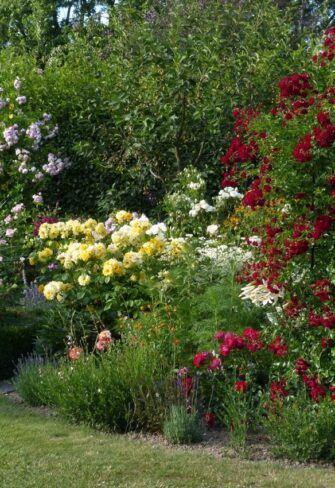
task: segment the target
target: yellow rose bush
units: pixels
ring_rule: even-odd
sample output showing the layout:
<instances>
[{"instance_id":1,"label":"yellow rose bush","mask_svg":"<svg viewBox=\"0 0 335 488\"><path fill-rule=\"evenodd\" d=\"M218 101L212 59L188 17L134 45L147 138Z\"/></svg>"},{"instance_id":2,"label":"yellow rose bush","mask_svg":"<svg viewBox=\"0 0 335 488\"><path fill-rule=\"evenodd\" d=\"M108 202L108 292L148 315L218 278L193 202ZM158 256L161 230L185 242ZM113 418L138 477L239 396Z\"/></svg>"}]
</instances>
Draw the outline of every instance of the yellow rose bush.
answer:
<instances>
[{"instance_id":1,"label":"yellow rose bush","mask_svg":"<svg viewBox=\"0 0 335 488\"><path fill-rule=\"evenodd\" d=\"M187 243L186 239L180 237L176 238L171 237L169 230L164 223L152 223L146 216L120 210L110 216L106 222L99 222L91 218L85 221L74 219L63 222L41 223L35 242L35 248L29 258L29 263L40 271L39 282L45 298L49 301L64 301L73 307L93 309L97 312L104 310L127 310L147 297L147 284L156 279L157 283L162 283L162 273L166 273L183 259L186 253Z\"/></svg>"}]
</instances>

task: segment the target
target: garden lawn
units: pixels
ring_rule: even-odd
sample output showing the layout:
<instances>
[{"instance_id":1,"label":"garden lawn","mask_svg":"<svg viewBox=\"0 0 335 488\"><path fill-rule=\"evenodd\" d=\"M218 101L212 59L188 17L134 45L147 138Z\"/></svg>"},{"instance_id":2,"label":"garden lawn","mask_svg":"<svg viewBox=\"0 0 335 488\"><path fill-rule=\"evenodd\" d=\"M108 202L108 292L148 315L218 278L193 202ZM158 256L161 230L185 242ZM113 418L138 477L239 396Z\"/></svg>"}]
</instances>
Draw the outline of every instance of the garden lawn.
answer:
<instances>
[{"instance_id":1,"label":"garden lawn","mask_svg":"<svg viewBox=\"0 0 335 488\"><path fill-rule=\"evenodd\" d=\"M12 488L108 487L133 488L212 488L216 487L235 488L265 487L278 488L295 487L314 488L335 486L335 469L286 467L273 463L253 462L231 459L220 460L198 452L185 452L175 449L153 448L141 442L118 435L109 435L94 431L86 427L69 425L58 419L39 414L17 405L5 397L0 397L0 487Z\"/></svg>"}]
</instances>

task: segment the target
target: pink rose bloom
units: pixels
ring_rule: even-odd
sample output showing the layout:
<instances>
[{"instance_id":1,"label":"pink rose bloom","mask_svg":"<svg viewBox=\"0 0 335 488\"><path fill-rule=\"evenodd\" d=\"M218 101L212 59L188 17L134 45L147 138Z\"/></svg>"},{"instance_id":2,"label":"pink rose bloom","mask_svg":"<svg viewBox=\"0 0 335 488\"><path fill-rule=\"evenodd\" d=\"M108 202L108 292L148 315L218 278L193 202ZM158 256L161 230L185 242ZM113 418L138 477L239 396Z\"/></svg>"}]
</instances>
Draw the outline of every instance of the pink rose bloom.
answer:
<instances>
[{"instance_id":1,"label":"pink rose bloom","mask_svg":"<svg viewBox=\"0 0 335 488\"><path fill-rule=\"evenodd\" d=\"M11 210L12 213L20 213L24 208L24 204L22 203L15 205Z\"/></svg>"},{"instance_id":2,"label":"pink rose bloom","mask_svg":"<svg viewBox=\"0 0 335 488\"><path fill-rule=\"evenodd\" d=\"M99 341L96 344L96 349L98 349L100 351L104 351L105 349L105 344L107 343Z\"/></svg>"},{"instance_id":3,"label":"pink rose bloom","mask_svg":"<svg viewBox=\"0 0 335 488\"><path fill-rule=\"evenodd\" d=\"M188 372L188 368L186 367L182 367L184 368L180 368L177 373L178 376L183 376L187 374Z\"/></svg>"},{"instance_id":4,"label":"pink rose bloom","mask_svg":"<svg viewBox=\"0 0 335 488\"><path fill-rule=\"evenodd\" d=\"M18 229L7 229L5 235L7 236L5 237L12 238L14 236L17 230Z\"/></svg>"},{"instance_id":5,"label":"pink rose bloom","mask_svg":"<svg viewBox=\"0 0 335 488\"><path fill-rule=\"evenodd\" d=\"M8 225L13 219L11 215L10 214L6 216L4 220L5 224L6 224Z\"/></svg>"}]
</instances>

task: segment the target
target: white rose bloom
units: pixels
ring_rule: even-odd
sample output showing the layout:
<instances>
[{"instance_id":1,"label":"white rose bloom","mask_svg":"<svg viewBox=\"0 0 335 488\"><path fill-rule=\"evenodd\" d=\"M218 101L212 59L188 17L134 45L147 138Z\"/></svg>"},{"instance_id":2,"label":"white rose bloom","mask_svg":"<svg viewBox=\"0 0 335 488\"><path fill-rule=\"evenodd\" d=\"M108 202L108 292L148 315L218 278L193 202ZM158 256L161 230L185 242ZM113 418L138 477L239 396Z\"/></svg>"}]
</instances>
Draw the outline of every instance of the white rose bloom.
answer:
<instances>
[{"instance_id":1,"label":"white rose bloom","mask_svg":"<svg viewBox=\"0 0 335 488\"><path fill-rule=\"evenodd\" d=\"M146 232L147 235L154 235L165 234L167 230L167 228L165 224L163 223L157 223L159 224L155 224L147 231Z\"/></svg>"},{"instance_id":2,"label":"white rose bloom","mask_svg":"<svg viewBox=\"0 0 335 488\"><path fill-rule=\"evenodd\" d=\"M220 227L216 224L211 224L213 225L209 225L206 230L209 235L212 235L216 234L219 228Z\"/></svg>"}]
</instances>

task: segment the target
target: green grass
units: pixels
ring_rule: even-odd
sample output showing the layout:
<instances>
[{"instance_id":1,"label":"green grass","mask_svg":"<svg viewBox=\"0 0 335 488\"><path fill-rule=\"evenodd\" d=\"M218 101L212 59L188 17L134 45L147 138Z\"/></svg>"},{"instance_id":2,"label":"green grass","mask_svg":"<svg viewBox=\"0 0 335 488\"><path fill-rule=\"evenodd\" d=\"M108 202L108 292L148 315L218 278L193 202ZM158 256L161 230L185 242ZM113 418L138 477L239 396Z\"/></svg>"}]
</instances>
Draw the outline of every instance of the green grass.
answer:
<instances>
[{"instance_id":1,"label":"green grass","mask_svg":"<svg viewBox=\"0 0 335 488\"><path fill-rule=\"evenodd\" d=\"M237 488L265 487L274 488L329 488L335 486L335 469L285 467L275 463L251 462L233 459L218 459L196 452L151 447L139 441L116 435L109 435L94 431L82 426L71 426L60 420L32 412L24 407L13 404L8 398L0 397L0 486L8 488L93 488L97 487L116 488Z\"/></svg>"}]
</instances>

